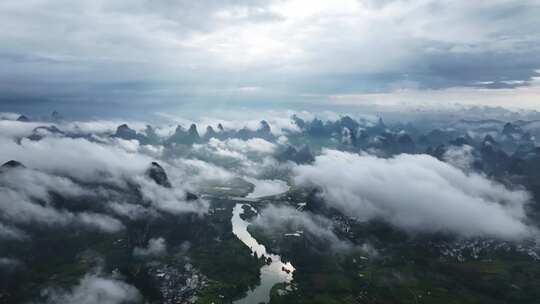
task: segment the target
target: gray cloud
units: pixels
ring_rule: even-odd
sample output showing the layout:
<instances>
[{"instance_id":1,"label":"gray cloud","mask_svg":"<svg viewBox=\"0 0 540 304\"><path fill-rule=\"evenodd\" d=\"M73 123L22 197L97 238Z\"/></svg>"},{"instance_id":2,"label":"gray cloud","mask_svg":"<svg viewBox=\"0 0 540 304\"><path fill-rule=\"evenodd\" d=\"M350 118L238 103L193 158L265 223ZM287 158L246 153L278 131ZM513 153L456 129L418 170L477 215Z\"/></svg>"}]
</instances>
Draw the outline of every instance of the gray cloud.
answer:
<instances>
[{"instance_id":1,"label":"gray cloud","mask_svg":"<svg viewBox=\"0 0 540 304\"><path fill-rule=\"evenodd\" d=\"M473 153L473 147L466 145L460 147L454 146L450 146L445 152L443 156L443 160L454 166L461 169L466 171L470 171L475 160Z\"/></svg>"},{"instance_id":2,"label":"gray cloud","mask_svg":"<svg viewBox=\"0 0 540 304\"><path fill-rule=\"evenodd\" d=\"M278 1L114 1L5 1L0 4L0 15L5 25L0 31L0 67L0 87L6 108L20 107L21 102L35 106L44 104L64 106L73 102L86 109L94 107L88 103L109 104L108 110L124 109L123 104L165 107L182 102L191 106L208 100L247 101L326 101L329 95L373 92L386 92L398 89L441 89L453 87L511 88L530 85L540 66L540 42L537 33L540 4L537 0L476 2L466 1L369 1L341 0L332 2L296 0Z\"/></svg>"},{"instance_id":3,"label":"gray cloud","mask_svg":"<svg viewBox=\"0 0 540 304\"><path fill-rule=\"evenodd\" d=\"M7 168L0 170L0 209L2 212L0 216L4 221L8 221L16 223L37 223L49 225L67 226L70 225L88 227L106 232L115 232L124 228L121 222L109 216L100 214L84 212L78 213L74 213L64 210L59 210L48 204L51 200L50 193L53 191L69 198L77 197L90 194L89 192L66 178L52 175L30 169L22 168ZM18 236L22 238L25 235L13 229L4 231L13 237ZM42 205L35 201L48 202Z\"/></svg>"},{"instance_id":4,"label":"gray cloud","mask_svg":"<svg viewBox=\"0 0 540 304\"><path fill-rule=\"evenodd\" d=\"M3 268L3 270L7 270L10 271L14 270L21 265L21 262L19 260L11 258L0 257L0 269Z\"/></svg>"},{"instance_id":5,"label":"gray cloud","mask_svg":"<svg viewBox=\"0 0 540 304\"><path fill-rule=\"evenodd\" d=\"M0 240L2 239L23 240L28 238L27 234L15 227L9 226L4 224L0 222Z\"/></svg>"},{"instance_id":6,"label":"gray cloud","mask_svg":"<svg viewBox=\"0 0 540 304\"><path fill-rule=\"evenodd\" d=\"M8 188L0 187L0 209L2 212L1 219L19 224L30 224L35 223L43 225L66 227L65 226L80 226L99 230L110 233L119 231L124 228L123 224L118 220L107 215L87 212L74 213L64 210L59 210L53 207L45 205L45 206L35 203L27 196L23 193L16 192ZM26 187L31 188L31 183Z\"/></svg>"},{"instance_id":7,"label":"gray cloud","mask_svg":"<svg viewBox=\"0 0 540 304\"><path fill-rule=\"evenodd\" d=\"M375 218L381 218L395 226L414 233L448 232L466 237L489 236L507 239L517 239L531 237L536 232L536 228L528 226L524 208L529 200L529 195L525 191L508 189L502 185L473 173L467 174L457 168L426 155L409 155L403 154L390 159L384 159L368 155L360 155L326 149L311 166L305 165L297 167L295 181L299 184L313 184L322 188L326 202L348 215L365 221Z\"/></svg>"},{"instance_id":8,"label":"gray cloud","mask_svg":"<svg viewBox=\"0 0 540 304\"><path fill-rule=\"evenodd\" d=\"M115 216L126 217L133 219L143 216L159 216L159 211L175 214L190 212L203 213L209 208L206 201L187 202L184 181L178 181L178 167L166 166L171 172L174 188L170 189L162 187L144 177L145 171L154 158L145 154L145 150L136 141L132 142L111 139L106 137L100 142L49 135L38 141L23 139L18 142L13 139L11 130L18 125L5 126L8 131L0 137L3 148L0 152L0 159L2 163L12 159L22 162L27 168L1 168L0 173L0 218L6 225L2 223L0 233L1 238L24 238L25 234L12 226L35 224L59 227L83 227L108 232L117 232L125 227ZM68 203L88 200L95 203L84 210L106 209L111 215L98 213L91 211L73 212L54 205L51 193L59 193ZM127 201L125 193L112 189L126 189L129 182L138 185L144 200L148 201L148 206L135 205ZM112 186L111 189L95 186L88 187L88 183Z\"/></svg>"},{"instance_id":9,"label":"gray cloud","mask_svg":"<svg viewBox=\"0 0 540 304\"><path fill-rule=\"evenodd\" d=\"M111 210L115 214L132 219L132 220L158 216L157 212L153 209L144 207L144 206L133 204L122 202L107 202L107 208Z\"/></svg>"},{"instance_id":10,"label":"gray cloud","mask_svg":"<svg viewBox=\"0 0 540 304\"><path fill-rule=\"evenodd\" d=\"M26 195L27 196L33 198L48 200L50 191L56 191L68 197L80 196L88 194L89 192L73 182L68 178L56 176L34 170L21 168L15 168L11 169L7 168L0 170L0 185Z\"/></svg>"}]
</instances>

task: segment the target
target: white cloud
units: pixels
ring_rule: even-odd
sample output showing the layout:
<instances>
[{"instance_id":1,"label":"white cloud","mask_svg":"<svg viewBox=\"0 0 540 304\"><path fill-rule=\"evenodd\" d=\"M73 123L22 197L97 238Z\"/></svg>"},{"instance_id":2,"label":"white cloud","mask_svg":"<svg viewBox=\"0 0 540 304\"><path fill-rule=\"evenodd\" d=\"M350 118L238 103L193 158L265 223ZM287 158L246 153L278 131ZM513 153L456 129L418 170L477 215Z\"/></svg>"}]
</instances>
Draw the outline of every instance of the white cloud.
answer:
<instances>
[{"instance_id":1,"label":"white cloud","mask_svg":"<svg viewBox=\"0 0 540 304\"><path fill-rule=\"evenodd\" d=\"M2 212L0 216L4 221L10 221L16 223L23 223L27 224L32 223L42 224L61 227L73 225L73 226L86 227L93 229L97 229L109 233L116 232L124 228L120 221L107 215L87 212L74 213L64 210L60 210L48 205L43 206L33 202L27 195L12 190L8 188L0 187L0 209Z\"/></svg>"},{"instance_id":2,"label":"white cloud","mask_svg":"<svg viewBox=\"0 0 540 304\"><path fill-rule=\"evenodd\" d=\"M286 192L289 188L286 182L281 180L261 180L253 178L247 178L247 180L255 186L253 191L246 197L254 198L267 196L271 195L280 194Z\"/></svg>"},{"instance_id":3,"label":"white cloud","mask_svg":"<svg viewBox=\"0 0 540 304\"><path fill-rule=\"evenodd\" d=\"M64 177L57 176L30 169L22 168L7 168L4 170L0 170L0 185L17 191L25 194L30 197L47 200L49 197L49 191L55 191L67 197L80 196L89 194L89 192L69 179Z\"/></svg>"},{"instance_id":4,"label":"white cloud","mask_svg":"<svg viewBox=\"0 0 540 304\"><path fill-rule=\"evenodd\" d=\"M0 258L0 268L3 268L8 270L12 270L16 267L22 264L21 263L19 260L11 258L1 257Z\"/></svg>"},{"instance_id":5,"label":"white cloud","mask_svg":"<svg viewBox=\"0 0 540 304\"><path fill-rule=\"evenodd\" d=\"M9 120L13 121L18 119L20 115L21 114L10 112L0 112L0 120Z\"/></svg>"},{"instance_id":6,"label":"white cloud","mask_svg":"<svg viewBox=\"0 0 540 304\"><path fill-rule=\"evenodd\" d=\"M0 134L4 137L12 139L14 138L25 137L31 135L33 130L37 127L43 125L39 123L29 122L23 122L7 120L0 120Z\"/></svg>"},{"instance_id":7,"label":"white cloud","mask_svg":"<svg viewBox=\"0 0 540 304\"><path fill-rule=\"evenodd\" d=\"M135 177L134 179L140 186L140 190L144 199L151 202L152 206L158 210L173 214L179 214L192 212L201 214L206 212L208 209L208 203L204 200L186 201L186 191L183 189L174 187L172 188L166 188L159 185L152 181L151 181L144 177Z\"/></svg>"},{"instance_id":8,"label":"white cloud","mask_svg":"<svg viewBox=\"0 0 540 304\"><path fill-rule=\"evenodd\" d=\"M529 200L529 195L525 191L508 189L502 185L473 173L467 174L456 168L427 155L409 155L403 154L390 159L384 159L368 155L360 155L330 150L324 150L322 155L318 156L314 164L300 166L295 169L297 184L313 184L322 188L326 202L348 215L363 220L381 218L395 226L411 232L447 232L467 237L480 236L489 236L510 239L529 237L536 229L527 225L524 206Z\"/></svg>"},{"instance_id":9,"label":"white cloud","mask_svg":"<svg viewBox=\"0 0 540 304\"><path fill-rule=\"evenodd\" d=\"M160 237L161 238L153 238L148 241L148 244L146 248L136 247L133 252L134 256L139 257L153 257L160 256L166 254L167 248L165 239Z\"/></svg>"},{"instance_id":10,"label":"white cloud","mask_svg":"<svg viewBox=\"0 0 540 304\"><path fill-rule=\"evenodd\" d=\"M466 145L460 146L462 147L451 146L446 150L443 156L444 161L456 167L466 171L470 170L474 162L473 147Z\"/></svg>"},{"instance_id":11,"label":"white cloud","mask_svg":"<svg viewBox=\"0 0 540 304\"><path fill-rule=\"evenodd\" d=\"M76 213L54 208L53 206L36 204L35 200L49 201L50 190L69 198L100 195L108 199L121 201L122 203L112 203L109 209L116 214L133 218L146 214L156 214L155 210L177 214L185 212L204 213L208 204L204 201L185 202L186 193L183 188L186 182L178 183L178 179L182 180L187 176L181 173L179 168L163 163L169 172L175 188L171 189L162 187L144 177L145 171L154 158L144 154L137 141L110 139L100 143L80 139L48 136L38 141L23 139L18 143L8 138L0 136L0 142L3 148L0 152L0 161L4 162L13 159L21 162L30 169L7 169L0 173L0 191L4 194L0 201L0 208L12 217L11 221L25 223L33 222L60 226L77 225L96 229L107 232L114 232L123 228L122 223L111 216L87 212ZM109 199L109 194L99 189L90 191L73 182L70 177L78 182L108 184L125 188L130 181L139 184L143 198L151 203L151 208L147 209L122 202L121 194L117 193ZM17 205L11 202L18 201Z\"/></svg>"},{"instance_id":12,"label":"white cloud","mask_svg":"<svg viewBox=\"0 0 540 304\"><path fill-rule=\"evenodd\" d=\"M145 207L141 205L133 204L122 202L110 202L106 204L107 208L111 210L114 213L118 215L127 217L132 220L145 218L158 216L155 210Z\"/></svg>"},{"instance_id":13,"label":"white cloud","mask_svg":"<svg viewBox=\"0 0 540 304\"><path fill-rule=\"evenodd\" d=\"M74 286L71 290L67 291L49 289L44 292L48 297L47 303L52 304L94 304L98 303L105 304L138 303L142 302L142 298L138 290L134 287L124 282L117 279L102 276L95 274L86 274L80 281L78 285Z\"/></svg>"},{"instance_id":14,"label":"white cloud","mask_svg":"<svg viewBox=\"0 0 540 304\"><path fill-rule=\"evenodd\" d=\"M263 170L269 166L274 166L275 160L271 157L277 146L270 142L260 138L255 138L244 140L235 138L223 140L212 138L208 143L195 145L192 151L195 156L227 170L235 175L241 175L256 176Z\"/></svg>"},{"instance_id":15,"label":"white cloud","mask_svg":"<svg viewBox=\"0 0 540 304\"><path fill-rule=\"evenodd\" d=\"M0 152L0 160L5 162L12 159L21 162L28 167L45 171L69 176L88 181L93 180L99 180L120 181L120 178L142 173L152 161L151 157L138 153L131 153L119 147L92 142L84 139L60 138L47 137L39 141L24 139L18 144L11 140L0 137L0 144L3 148Z\"/></svg>"},{"instance_id":16,"label":"white cloud","mask_svg":"<svg viewBox=\"0 0 540 304\"><path fill-rule=\"evenodd\" d=\"M121 222L107 215L86 212L74 213L64 210L57 209L49 204L51 190L69 199L86 195L91 193L66 178L60 177L25 168L7 168L0 171L0 216L3 220L18 223L37 223L49 225L67 226L72 225L92 228L107 232L116 232L124 228ZM36 202L36 200L47 203L42 205Z\"/></svg>"},{"instance_id":17,"label":"white cloud","mask_svg":"<svg viewBox=\"0 0 540 304\"><path fill-rule=\"evenodd\" d=\"M112 146L114 146L118 147L122 149L128 153L137 153L139 150L140 146L139 141L135 140L126 140L118 138L115 138L111 140L113 141Z\"/></svg>"},{"instance_id":18,"label":"white cloud","mask_svg":"<svg viewBox=\"0 0 540 304\"><path fill-rule=\"evenodd\" d=\"M486 89L482 89L466 87L426 90L415 88L411 88L399 89L387 92L375 93L341 94L329 96L330 103L334 105L347 106L358 106L373 105L377 107L379 111L389 110L400 111L415 111L419 109L440 111L445 110L451 111L460 108L481 105L493 107L502 107L513 110L527 109L530 110L538 110L538 96L540 93L540 81L538 77L532 79L530 86L516 88Z\"/></svg>"},{"instance_id":19,"label":"white cloud","mask_svg":"<svg viewBox=\"0 0 540 304\"><path fill-rule=\"evenodd\" d=\"M253 223L254 225L268 229L274 233L288 234L292 233L309 234L315 236L317 240L326 242L330 245L329 249L344 249L349 247L348 243L339 239L333 232L333 225L330 220L320 216L306 212L301 212L291 207L283 206L267 205L260 213Z\"/></svg>"},{"instance_id":20,"label":"white cloud","mask_svg":"<svg viewBox=\"0 0 540 304\"><path fill-rule=\"evenodd\" d=\"M291 120L291 116L297 112L289 110L265 110L255 111L249 108L243 108L240 110L229 110L219 109L215 110L209 109L205 109L204 113L197 115L191 119L185 119L185 117L174 115L167 113L156 113L165 119L180 125L187 126L193 123L197 124L200 135L205 133L205 126L211 126L216 130L217 125L221 124L225 130L233 130L237 131L244 128L254 131L260 128L260 123L263 119L269 124L272 134L278 136L285 133L298 132L299 130L298 126ZM176 126L171 126L169 130L169 135L173 132ZM313 116L313 114L304 111L305 115ZM186 115L186 113L182 112L178 115Z\"/></svg>"},{"instance_id":21,"label":"white cloud","mask_svg":"<svg viewBox=\"0 0 540 304\"><path fill-rule=\"evenodd\" d=\"M268 141L261 138L254 138L246 140L238 139L237 138L227 139L222 141L215 138L211 138L208 144L209 146L217 151L226 151L222 153L244 153L242 154L253 152L255 153L268 154L273 152L275 148L274 144Z\"/></svg>"},{"instance_id":22,"label":"white cloud","mask_svg":"<svg viewBox=\"0 0 540 304\"><path fill-rule=\"evenodd\" d=\"M180 168L177 170L173 170L170 175L171 179L175 178L179 180L183 179L186 180L185 177L190 176L190 179L186 181L191 184L198 184L214 180L223 181L231 179L236 176L236 175L224 168L214 164L200 160L196 159L187 159L180 158L172 160L175 167ZM183 173L179 176L175 176L175 173Z\"/></svg>"},{"instance_id":23,"label":"white cloud","mask_svg":"<svg viewBox=\"0 0 540 304\"><path fill-rule=\"evenodd\" d=\"M86 121L72 121L62 122L58 125L60 129L73 133L78 134L93 134L114 133L119 125L124 124L128 124L130 128L140 132L144 130L147 124L141 122L135 121L111 120L88 120Z\"/></svg>"},{"instance_id":24,"label":"white cloud","mask_svg":"<svg viewBox=\"0 0 540 304\"><path fill-rule=\"evenodd\" d=\"M90 227L94 227L102 231L110 233L118 232L124 228L123 224L118 220L110 216L106 215L86 212L76 214L75 224L85 225Z\"/></svg>"}]
</instances>

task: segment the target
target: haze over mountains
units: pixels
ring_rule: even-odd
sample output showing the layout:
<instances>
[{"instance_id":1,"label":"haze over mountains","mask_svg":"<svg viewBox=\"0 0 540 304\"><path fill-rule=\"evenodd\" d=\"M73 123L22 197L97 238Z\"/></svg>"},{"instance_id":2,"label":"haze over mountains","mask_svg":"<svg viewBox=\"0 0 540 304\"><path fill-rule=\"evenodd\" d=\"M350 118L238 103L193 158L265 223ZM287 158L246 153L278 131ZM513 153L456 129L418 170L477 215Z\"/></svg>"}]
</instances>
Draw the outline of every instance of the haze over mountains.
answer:
<instances>
[{"instance_id":1,"label":"haze over mountains","mask_svg":"<svg viewBox=\"0 0 540 304\"><path fill-rule=\"evenodd\" d=\"M456 287L475 299L493 299L492 287L474 285L469 279L458 279L460 266L492 267L495 262L505 267L489 275L502 280L507 273L520 279L511 283L523 289L537 281L522 280L537 273L540 178L540 152L537 141L540 131L539 121L494 119L386 122L383 117L335 115L333 120L306 113L242 123L218 119L215 124L155 125L106 121L68 121L56 111L47 121L17 114L3 114L0 123L1 158L0 183L1 300L7 303L32 301L53 303L92 302L98 292L111 303L144 302L160 303L228 301L241 298L246 290L258 287L262 257L253 256L231 231L230 215L235 204L243 201L254 207L249 231L275 253L280 253L296 267L292 281L275 287L282 291L271 295L271 303L313 302L319 296L310 282L318 276L338 275L343 285L320 289L338 300L364 292L369 301L404 299L399 295L405 283L428 297L455 299ZM401 252L417 265L408 270L396 265L393 271L411 278L396 281L382 270L389 262L398 265ZM529 303L538 295L534 288L516 294L507 289L497 296ZM343 262L366 258L353 267L357 274L348 273ZM375 279L367 289L364 274L370 268ZM467 271L484 281L484 274L471 268ZM435 274L446 277L422 287ZM381 294L378 288L391 288L396 294ZM527 270L516 271L514 263L528 266ZM323 262L330 263L326 271L315 266ZM458 284L451 288L446 279ZM450 267L443 273L439 267Z\"/></svg>"}]
</instances>

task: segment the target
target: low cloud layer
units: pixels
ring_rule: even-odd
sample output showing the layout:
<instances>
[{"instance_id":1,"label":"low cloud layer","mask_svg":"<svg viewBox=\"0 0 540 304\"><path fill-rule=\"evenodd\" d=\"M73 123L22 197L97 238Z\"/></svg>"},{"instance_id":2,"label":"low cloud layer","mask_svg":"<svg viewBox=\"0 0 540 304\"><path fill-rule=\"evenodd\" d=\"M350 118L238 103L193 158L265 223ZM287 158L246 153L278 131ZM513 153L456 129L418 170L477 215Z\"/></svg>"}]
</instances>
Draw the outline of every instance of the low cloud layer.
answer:
<instances>
[{"instance_id":1,"label":"low cloud layer","mask_svg":"<svg viewBox=\"0 0 540 304\"><path fill-rule=\"evenodd\" d=\"M445 152L443 156L443 160L448 163L454 166L463 170L470 170L474 162L473 148L468 145L464 145L460 147L453 146L449 147Z\"/></svg>"},{"instance_id":2,"label":"low cloud layer","mask_svg":"<svg viewBox=\"0 0 540 304\"><path fill-rule=\"evenodd\" d=\"M129 141L111 137L106 133L87 134L84 138L78 137L83 131L73 138L61 132L54 134L45 134L37 140L28 138L36 127L47 124L10 121L0 121L0 143L0 164L13 160L20 162L22 166L0 168L0 238L24 240L31 236L27 228L36 225L47 227L69 227L82 228L109 233L117 232L126 228L121 219L135 219L148 216L157 217L161 213L177 214L193 212L204 213L208 207L207 202L202 200L186 201L187 193L184 187L186 177L182 167L167 164L163 159L162 163L169 172L173 187L169 188L160 186L146 176L146 170L160 153L156 153L163 146L141 146L137 140ZM62 129L68 125L78 125L78 121L59 125ZM102 120L99 125L106 124ZM17 131L20 124L21 130Z\"/></svg>"},{"instance_id":3,"label":"low cloud layer","mask_svg":"<svg viewBox=\"0 0 540 304\"><path fill-rule=\"evenodd\" d=\"M165 188L159 185L154 182L142 177L139 177L135 179L139 185L143 198L149 202L152 206L158 210L173 214L190 213L188 212L201 213L207 212L208 207L208 203L205 201L186 202L186 191L180 188Z\"/></svg>"},{"instance_id":4,"label":"low cloud layer","mask_svg":"<svg viewBox=\"0 0 540 304\"><path fill-rule=\"evenodd\" d=\"M119 220L104 214L99 214L92 212L80 212L76 213L50 206L50 192L59 193L67 198L85 195L86 191L68 179L51 175L25 168L12 168L0 170L0 208L2 212L0 216L1 220L21 224L36 224L51 226L81 226L100 230L106 232L116 232L124 228ZM21 233L13 234L19 230L5 228L3 234L22 237ZM38 203L45 202L45 204Z\"/></svg>"},{"instance_id":5,"label":"low cloud layer","mask_svg":"<svg viewBox=\"0 0 540 304\"><path fill-rule=\"evenodd\" d=\"M251 178L247 180L254 185L254 191L247 196L254 198L272 195L280 194L285 192L290 188L285 181L279 180L259 180Z\"/></svg>"},{"instance_id":6,"label":"low cloud layer","mask_svg":"<svg viewBox=\"0 0 540 304\"><path fill-rule=\"evenodd\" d=\"M96 274L87 274L80 280L79 284L75 286L70 290L57 290L49 289L44 292L48 297L47 304L93 304L97 303L106 304L141 303L142 298L138 290L134 287L122 281L117 279Z\"/></svg>"},{"instance_id":7,"label":"low cloud layer","mask_svg":"<svg viewBox=\"0 0 540 304\"><path fill-rule=\"evenodd\" d=\"M138 247L134 248L133 255L137 257L153 257L160 256L166 254L167 250L167 247L165 239L160 237L161 238L153 238L148 241L148 243L147 247Z\"/></svg>"},{"instance_id":8,"label":"low cloud layer","mask_svg":"<svg viewBox=\"0 0 540 304\"><path fill-rule=\"evenodd\" d=\"M247 160L249 156L259 156L272 153L276 148L275 144L261 138L255 138L244 140L235 138L231 139L221 140L212 137L207 144L194 146L196 150L207 151L218 157L234 159L240 161Z\"/></svg>"},{"instance_id":9,"label":"low cloud layer","mask_svg":"<svg viewBox=\"0 0 540 304\"><path fill-rule=\"evenodd\" d=\"M284 236L295 237L305 237L315 241L321 245L321 242L329 248L337 250L350 247L348 243L339 239L333 231L333 223L329 219L307 212L301 212L291 207L285 206L281 206L269 205L261 211L260 215L252 224L263 228L268 229L274 233L279 233Z\"/></svg>"},{"instance_id":10,"label":"low cloud layer","mask_svg":"<svg viewBox=\"0 0 540 304\"><path fill-rule=\"evenodd\" d=\"M89 141L84 139L47 137L39 141L33 141L25 138L18 144L10 139L0 137L0 144L3 148L0 154L0 160L4 162L13 159L17 160L32 168L70 176L84 180L101 180L105 178L118 179L125 176L142 173L153 159L141 153L131 153L117 145L108 145Z\"/></svg>"},{"instance_id":11,"label":"low cloud layer","mask_svg":"<svg viewBox=\"0 0 540 304\"><path fill-rule=\"evenodd\" d=\"M410 155L402 154L390 159L384 159L373 156L353 154L331 150L324 150L313 165L303 165L295 169L295 183L303 185L315 185L321 187L326 203L346 214L364 221L376 218L380 218L399 228L415 233L447 232L466 237L489 236L510 239L517 239L530 236L535 229L527 225L524 207L529 201L528 193L521 190L511 190L478 174L467 174L453 166L426 155Z\"/></svg>"}]
</instances>

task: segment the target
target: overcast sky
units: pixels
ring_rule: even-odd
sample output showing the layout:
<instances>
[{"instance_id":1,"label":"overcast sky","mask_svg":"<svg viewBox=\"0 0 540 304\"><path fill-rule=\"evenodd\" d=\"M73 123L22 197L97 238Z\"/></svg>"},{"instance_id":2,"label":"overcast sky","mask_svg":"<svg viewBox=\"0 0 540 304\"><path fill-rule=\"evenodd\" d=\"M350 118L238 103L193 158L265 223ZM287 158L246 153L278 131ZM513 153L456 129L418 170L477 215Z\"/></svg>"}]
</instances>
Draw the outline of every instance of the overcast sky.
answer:
<instances>
[{"instance_id":1,"label":"overcast sky","mask_svg":"<svg viewBox=\"0 0 540 304\"><path fill-rule=\"evenodd\" d=\"M313 104L331 107L335 105L360 106L368 104L399 106L418 105L435 107L455 103L540 109L540 47L540 0L440 1L432 0L224 0L1 0L0 5L0 110L75 108L96 112L111 110L164 109L180 111L194 107L245 105L256 107L308 107Z\"/></svg>"}]
</instances>

